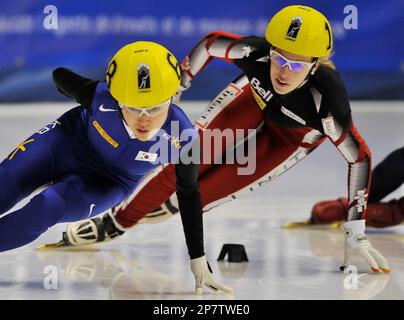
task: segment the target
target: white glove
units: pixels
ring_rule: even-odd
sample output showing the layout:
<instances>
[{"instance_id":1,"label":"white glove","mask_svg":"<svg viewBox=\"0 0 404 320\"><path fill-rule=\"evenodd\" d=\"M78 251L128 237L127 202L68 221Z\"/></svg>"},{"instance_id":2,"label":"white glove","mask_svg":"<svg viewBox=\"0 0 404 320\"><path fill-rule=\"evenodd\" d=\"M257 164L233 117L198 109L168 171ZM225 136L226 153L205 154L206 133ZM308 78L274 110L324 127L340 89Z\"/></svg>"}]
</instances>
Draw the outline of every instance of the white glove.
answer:
<instances>
[{"instance_id":1,"label":"white glove","mask_svg":"<svg viewBox=\"0 0 404 320\"><path fill-rule=\"evenodd\" d=\"M371 267L372 272L378 273L381 270L386 273L389 273L390 271L386 260L372 245L365 234L365 219L361 220L355 220L349 221L343 224L340 228L344 231L345 237L345 252L343 264L340 268L341 272L347 267L354 256L357 255L361 256L364 260L368 262Z\"/></svg>"},{"instance_id":2,"label":"white glove","mask_svg":"<svg viewBox=\"0 0 404 320\"><path fill-rule=\"evenodd\" d=\"M203 292L203 287L206 286L214 291L220 290L226 293L230 294L234 294L234 289L225 286L217 282L213 277L212 272L208 263L206 259L206 255L195 259L191 259L191 270L193 273L196 281L195 288L195 293L200 296Z\"/></svg>"}]
</instances>

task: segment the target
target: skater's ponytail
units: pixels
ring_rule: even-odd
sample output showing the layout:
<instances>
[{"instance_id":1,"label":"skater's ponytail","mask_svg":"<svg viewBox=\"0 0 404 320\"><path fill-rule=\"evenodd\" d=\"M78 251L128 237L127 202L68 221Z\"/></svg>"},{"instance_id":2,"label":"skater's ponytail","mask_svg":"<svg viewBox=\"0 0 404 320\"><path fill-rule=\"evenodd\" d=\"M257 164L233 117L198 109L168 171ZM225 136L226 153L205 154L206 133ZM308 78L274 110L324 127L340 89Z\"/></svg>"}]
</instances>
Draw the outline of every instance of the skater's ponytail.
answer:
<instances>
[{"instance_id":1,"label":"skater's ponytail","mask_svg":"<svg viewBox=\"0 0 404 320\"><path fill-rule=\"evenodd\" d=\"M323 65L330 69L335 70L336 70L336 66L335 65L331 59L331 54L330 56L321 58L320 57L318 62L319 66Z\"/></svg>"}]
</instances>

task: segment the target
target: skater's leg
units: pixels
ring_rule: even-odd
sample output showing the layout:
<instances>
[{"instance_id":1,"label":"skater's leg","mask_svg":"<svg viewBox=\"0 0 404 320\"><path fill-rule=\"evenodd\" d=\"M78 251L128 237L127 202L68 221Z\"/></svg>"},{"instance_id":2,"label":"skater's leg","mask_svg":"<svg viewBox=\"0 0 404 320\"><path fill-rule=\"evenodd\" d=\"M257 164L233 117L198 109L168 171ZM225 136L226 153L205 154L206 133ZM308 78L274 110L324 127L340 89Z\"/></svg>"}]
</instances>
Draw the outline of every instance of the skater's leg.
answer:
<instances>
[{"instance_id":1,"label":"skater's leg","mask_svg":"<svg viewBox=\"0 0 404 320\"><path fill-rule=\"evenodd\" d=\"M55 183L33 198L27 205L20 209L10 213L0 219L0 251L3 251L19 247L29 243L36 239L50 227L60 222L69 222L88 218L103 212L122 201L127 195L127 191L122 187L110 180L97 176L87 176L71 175Z\"/></svg>"},{"instance_id":2,"label":"skater's leg","mask_svg":"<svg viewBox=\"0 0 404 320\"><path fill-rule=\"evenodd\" d=\"M215 161L238 143L243 140L250 134L249 130L256 130L264 124L264 115L258 106L251 93L251 89L245 76L228 85L215 99L213 99L210 103L199 119L195 123L196 128L198 128L201 144L201 161L200 176L211 168L215 166ZM219 139L215 136L216 132L223 137ZM226 139L229 135L230 139Z\"/></svg>"},{"instance_id":3,"label":"skater's leg","mask_svg":"<svg viewBox=\"0 0 404 320\"><path fill-rule=\"evenodd\" d=\"M0 184L1 188L0 197L0 214L4 213L10 209L21 200L29 195L39 187L52 181L68 171L71 163L71 157L69 156L70 146L63 130L57 121L49 125L49 131L39 131L24 141L14 150L0 163Z\"/></svg>"},{"instance_id":4,"label":"skater's leg","mask_svg":"<svg viewBox=\"0 0 404 320\"><path fill-rule=\"evenodd\" d=\"M391 153L380 163L373 169L372 174L372 182L370 190L368 199L369 203L373 203L381 201L385 197L399 187L404 183L404 147L396 150Z\"/></svg>"},{"instance_id":5,"label":"skater's leg","mask_svg":"<svg viewBox=\"0 0 404 320\"><path fill-rule=\"evenodd\" d=\"M314 130L304 129L284 129L269 122L262 132L257 134L255 161L255 170L252 174L244 175L239 175L239 163L217 166L201 177L199 182L205 211L223 203L235 199L244 193L248 193L270 182L303 159L312 151L324 140L321 134L317 134ZM309 135L313 143L303 143Z\"/></svg>"}]
</instances>

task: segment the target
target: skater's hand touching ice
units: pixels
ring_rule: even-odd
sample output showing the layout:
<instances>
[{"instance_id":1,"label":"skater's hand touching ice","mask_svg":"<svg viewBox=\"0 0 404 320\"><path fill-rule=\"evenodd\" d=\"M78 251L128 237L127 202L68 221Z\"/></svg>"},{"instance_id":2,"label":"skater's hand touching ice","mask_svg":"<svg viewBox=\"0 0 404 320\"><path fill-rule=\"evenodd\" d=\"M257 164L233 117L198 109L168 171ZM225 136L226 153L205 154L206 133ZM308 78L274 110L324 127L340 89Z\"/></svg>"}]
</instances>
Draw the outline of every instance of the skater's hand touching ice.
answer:
<instances>
[{"instance_id":1,"label":"skater's hand touching ice","mask_svg":"<svg viewBox=\"0 0 404 320\"><path fill-rule=\"evenodd\" d=\"M219 290L224 292L228 294L234 294L234 289L225 286L217 282L213 277L212 272L208 263L206 259L206 255L195 259L191 259L191 269L194 275L196 283L195 286L195 293L200 296L203 292L203 287L205 286L209 288L214 291L218 291Z\"/></svg>"},{"instance_id":2,"label":"skater's hand touching ice","mask_svg":"<svg viewBox=\"0 0 404 320\"><path fill-rule=\"evenodd\" d=\"M352 220L354 221L349 221L342 225L341 229L344 231L345 239L345 252L343 264L340 268L341 272L349 265L352 258L358 255L360 256L370 265L372 272L376 273L380 271L387 273L391 272L390 271L386 260L380 252L375 249L369 241L365 233L365 220Z\"/></svg>"}]
</instances>

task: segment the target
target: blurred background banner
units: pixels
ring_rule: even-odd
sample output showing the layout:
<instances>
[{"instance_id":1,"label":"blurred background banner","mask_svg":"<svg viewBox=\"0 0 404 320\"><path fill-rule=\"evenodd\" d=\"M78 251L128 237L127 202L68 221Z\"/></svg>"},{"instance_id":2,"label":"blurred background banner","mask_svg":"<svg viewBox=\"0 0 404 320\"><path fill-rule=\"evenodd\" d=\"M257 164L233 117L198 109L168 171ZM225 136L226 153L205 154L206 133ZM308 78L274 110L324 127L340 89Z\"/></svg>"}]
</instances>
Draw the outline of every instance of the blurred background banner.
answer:
<instances>
[{"instance_id":1,"label":"blurred background banner","mask_svg":"<svg viewBox=\"0 0 404 320\"><path fill-rule=\"evenodd\" d=\"M404 99L404 0L377 1L373 0L305 1L277 1L273 0L223 1L210 0L200 1L106 0L90 1L66 0L62 1L15 0L0 2L0 102L59 100L65 99L56 90L51 79L52 68L66 66L86 76L101 79L111 57L124 44L139 40L149 40L158 42L166 46L181 60L206 33L212 30L222 30L239 34L263 36L266 26L273 14L285 6L297 3L312 6L325 14L331 22L334 31L335 53L333 59L342 75L352 99ZM195 79L193 89L184 95L184 99L205 100L213 98L219 90L241 72L235 66L221 61L215 61Z\"/></svg>"}]
</instances>

